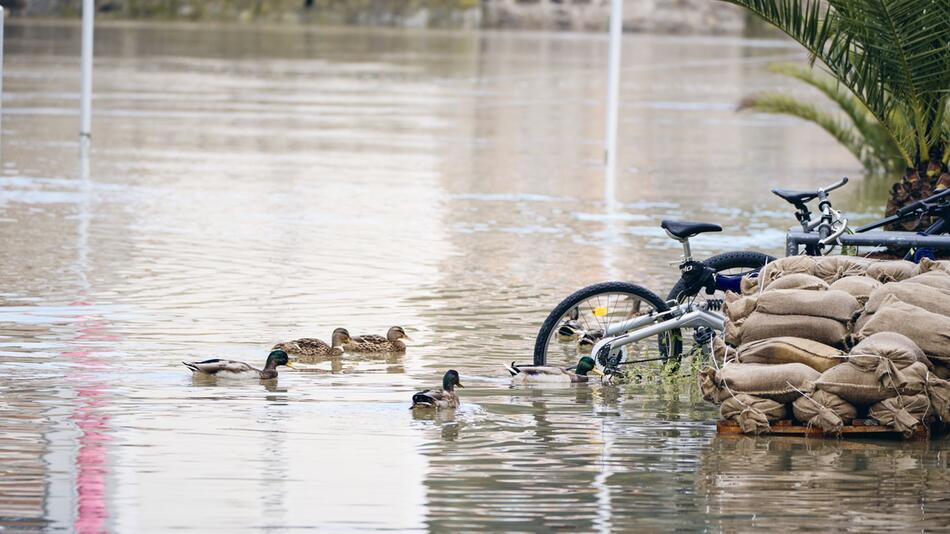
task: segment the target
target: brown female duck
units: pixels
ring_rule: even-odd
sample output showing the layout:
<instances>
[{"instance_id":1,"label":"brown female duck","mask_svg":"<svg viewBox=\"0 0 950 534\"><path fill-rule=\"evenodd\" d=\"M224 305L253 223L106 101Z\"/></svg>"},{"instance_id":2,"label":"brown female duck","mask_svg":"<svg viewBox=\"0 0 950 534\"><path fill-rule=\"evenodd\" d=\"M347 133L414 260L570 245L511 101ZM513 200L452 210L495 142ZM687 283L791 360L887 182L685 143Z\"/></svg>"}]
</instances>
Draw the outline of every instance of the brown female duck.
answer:
<instances>
[{"instance_id":1,"label":"brown female duck","mask_svg":"<svg viewBox=\"0 0 950 534\"><path fill-rule=\"evenodd\" d=\"M386 336L374 335L365 335L352 337L352 341L344 346L345 350L349 352L359 353L382 352L388 352L392 353L405 352L406 348L406 343L402 340L411 340L402 327L398 326L393 326L388 331ZM341 330L345 331L345 329L336 329Z\"/></svg>"},{"instance_id":2,"label":"brown female duck","mask_svg":"<svg viewBox=\"0 0 950 534\"><path fill-rule=\"evenodd\" d=\"M302 338L287 342L279 343L274 346L274 350L281 350L285 351L289 354L301 358L315 358L340 356L344 353L346 344L350 343L352 340L348 332L344 329L338 328L333 333L331 337L331 345L317 338Z\"/></svg>"}]
</instances>

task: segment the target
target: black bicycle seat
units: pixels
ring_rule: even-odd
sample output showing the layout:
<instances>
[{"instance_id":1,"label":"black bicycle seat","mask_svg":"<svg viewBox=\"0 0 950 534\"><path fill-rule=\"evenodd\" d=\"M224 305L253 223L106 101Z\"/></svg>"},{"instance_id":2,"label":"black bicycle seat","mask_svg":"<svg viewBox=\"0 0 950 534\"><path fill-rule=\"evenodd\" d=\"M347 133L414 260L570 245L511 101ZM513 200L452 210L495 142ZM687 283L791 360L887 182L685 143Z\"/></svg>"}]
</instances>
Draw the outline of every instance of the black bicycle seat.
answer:
<instances>
[{"instance_id":1,"label":"black bicycle seat","mask_svg":"<svg viewBox=\"0 0 950 534\"><path fill-rule=\"evenodd\" d=\"M722 227L718 225L710 223L684 221L662 220L661 227L671 235L679 239L686 239L705 232L722 232Z\"/></svg>"},{"instance_id":2,"label":"black bicycle seat","mask_svg":"<svg viewBox=\"0 0 950 534\"><path fill-rule=\"evenodd\" d=\"M798 191L779 189L773 189L770 191L793 205L802 205L812 200L818 196L818 191Z\"/></svg>"}]
</instances>

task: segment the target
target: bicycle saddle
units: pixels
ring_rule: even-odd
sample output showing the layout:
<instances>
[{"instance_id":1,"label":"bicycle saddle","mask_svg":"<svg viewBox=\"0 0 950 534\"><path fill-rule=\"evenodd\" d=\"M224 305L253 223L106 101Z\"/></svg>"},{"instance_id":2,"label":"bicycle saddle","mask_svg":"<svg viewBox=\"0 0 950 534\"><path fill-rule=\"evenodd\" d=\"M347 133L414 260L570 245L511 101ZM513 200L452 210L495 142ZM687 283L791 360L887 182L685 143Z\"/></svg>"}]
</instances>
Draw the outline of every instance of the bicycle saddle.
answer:
<instances>
[{"instance_id":1,"label":"bicycle saddle","mask_svg":"<svg viewBox=\"0 0 950 534\"><path fill-rule=\"evenodd\" d=\"M684 221L666 220L662 220L661 226L669 234L679 239L686 239L705 232L722 232L722 227L718 225L709 223Z\"/></svg>"},{"instance_id":2,"label":"bicycle saddle","mask_svg":"<svg viewBox=\"0 0 950 534\"><path fill-rule=\"evenodd\" d=\"M790 203L797 206L809 202L818 196L818 191L798 191L779 189L772 189L771 192Z\"/></svg>"}]
</instances>

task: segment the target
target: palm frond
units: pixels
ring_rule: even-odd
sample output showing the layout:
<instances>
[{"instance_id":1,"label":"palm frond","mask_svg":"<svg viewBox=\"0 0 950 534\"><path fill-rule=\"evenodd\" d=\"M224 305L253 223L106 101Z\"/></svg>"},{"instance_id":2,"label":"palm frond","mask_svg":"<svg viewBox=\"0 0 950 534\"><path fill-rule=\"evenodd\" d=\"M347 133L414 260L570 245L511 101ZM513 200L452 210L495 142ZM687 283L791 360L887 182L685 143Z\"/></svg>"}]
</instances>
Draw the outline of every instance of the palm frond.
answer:
<instances>
[{"instance_id":1,"label":"palm frond","mask_svg":"<svg viewBox=\"0 0 950 534\"><path fill-rule=\"evenodd\" d=\"M820 61L832 76L853 94L894 140L905 164L911 166L928 156L928 149L946 135L943 125L950 85L950 3L946 0L721 0L745 8L802 44L811 55L812 62ZM906 119L910 129L896 129L887 121L898 109Z\"/></svg>"},{"instance_id":2,"label":"palm frond","mask_svg":"<svg viewBox=\"0 0 950 534\"><path fill-rule=\"evenodd\" d=\"M869 150L877 154L873 159L878 160L869 171L892 170L902 170L905 165L901 157L901 152L894 137L869 111L863 103L833 78L803 65L792 63L776 63L768 66L771 72L794 78L820 91L846 115Z\"/></svg>"}]
</instances>

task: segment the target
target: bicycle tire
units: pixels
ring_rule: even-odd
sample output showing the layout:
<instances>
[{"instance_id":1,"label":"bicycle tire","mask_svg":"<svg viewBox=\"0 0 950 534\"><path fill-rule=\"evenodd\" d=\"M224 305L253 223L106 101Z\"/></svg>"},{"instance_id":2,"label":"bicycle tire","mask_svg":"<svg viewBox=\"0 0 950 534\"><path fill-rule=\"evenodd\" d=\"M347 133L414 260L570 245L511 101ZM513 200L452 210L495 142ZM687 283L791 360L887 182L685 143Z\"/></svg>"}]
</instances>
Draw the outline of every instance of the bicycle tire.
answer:
<instances>
[{"instance_id":1,"label":"bicycle tire","mask_svg":"<svg viewBox=\"0 0 950 534\"><path fill-rule=\"evenodd\" d=\"M612 281L594 284L583 288L575 292L560 302L547 317L541 327L537 336L534 349L533 361L534 365L547 365L547 348L553 333L559 322L573 307L602 293L628 293L646 302L656 310L660 312L670 309L663 299L645 287L629 282Z\"/></svg>"},{"instance_id":2,"label":"bicycle tire","mask_svg":"<svg viewBox=\"0 0 950 534\"><path fill-rule=\"evenodd\" d=\"M732 251L706 258L702 263L713 269L717 273L730 269L742 268L758 270L762 268L765 264L775 260L775 257L760 252L750 251ZM693 295L683 295L687 283L681 277L668 294L667 301L673 300L681 303ZM678 341L674 344L673 349L667 358L680 358L682 351L682 333L678 328L670 332ZM661 338L659 348L662 354L668 352Z\"/></svg>"}]
</instances>

